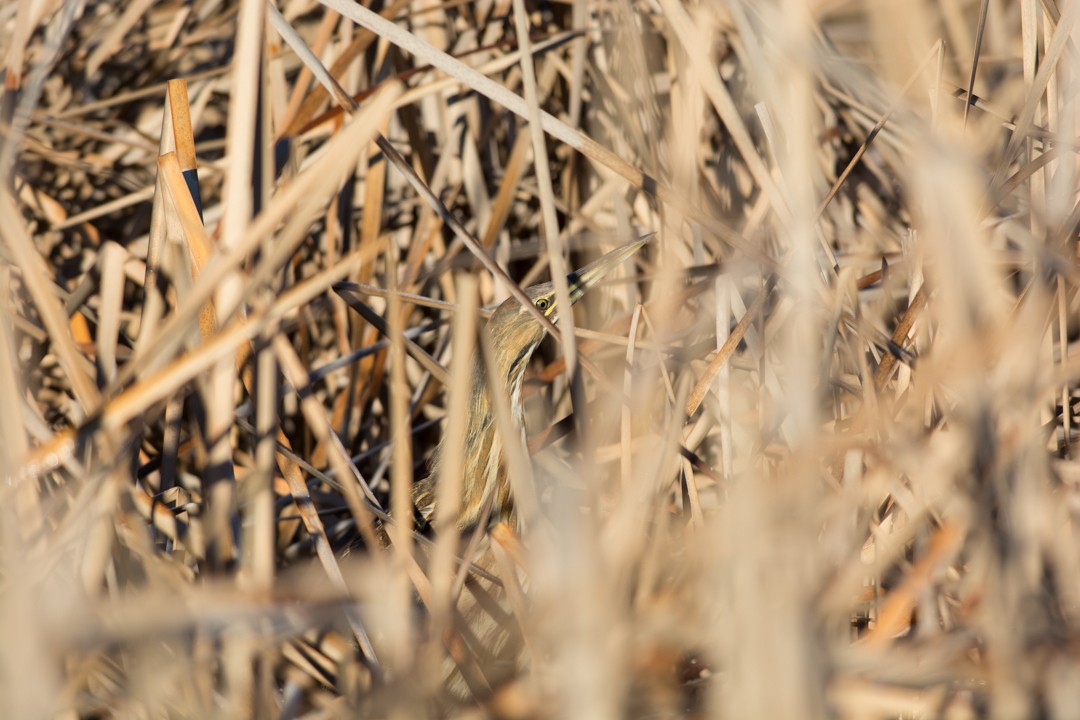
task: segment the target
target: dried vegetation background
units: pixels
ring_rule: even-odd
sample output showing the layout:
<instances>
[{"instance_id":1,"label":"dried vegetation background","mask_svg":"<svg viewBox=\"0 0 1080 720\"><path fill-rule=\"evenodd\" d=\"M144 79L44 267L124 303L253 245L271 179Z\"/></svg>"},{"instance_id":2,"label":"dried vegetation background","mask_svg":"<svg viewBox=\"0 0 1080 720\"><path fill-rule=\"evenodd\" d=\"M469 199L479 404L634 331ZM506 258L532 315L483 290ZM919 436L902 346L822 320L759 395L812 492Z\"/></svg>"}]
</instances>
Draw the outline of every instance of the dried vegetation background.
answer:
<instances>
[{"instance_id":1,"label":"dried vegetation background","mask_svg":"<svg viewBox=\"0 0 1080 720\"><path fill-rule=\"evenodd\" d=\"M0 714L6 717L379 717L1072 718L1080 707L1080 467L1076 466L1077 297L1078 2L1071 0L850 2L398 0L365 8L340 0L90 2L46 0L0 5L4 84L0 154L0 476ZM442 431L462 422L446 386L463 387L474 308L509 296L495 263L524 287L651 231L656 238L580 304L574 344L549 338L534 360L524 392L532 458L513 482L539 509L501 573L524 644L519 677L464 707L439 701L458 538L412 527L408 490ZM570 400L567 366L581 375L585 396ZM376 538L392 509L390 546Z\"/></svg>"}]
</instances>

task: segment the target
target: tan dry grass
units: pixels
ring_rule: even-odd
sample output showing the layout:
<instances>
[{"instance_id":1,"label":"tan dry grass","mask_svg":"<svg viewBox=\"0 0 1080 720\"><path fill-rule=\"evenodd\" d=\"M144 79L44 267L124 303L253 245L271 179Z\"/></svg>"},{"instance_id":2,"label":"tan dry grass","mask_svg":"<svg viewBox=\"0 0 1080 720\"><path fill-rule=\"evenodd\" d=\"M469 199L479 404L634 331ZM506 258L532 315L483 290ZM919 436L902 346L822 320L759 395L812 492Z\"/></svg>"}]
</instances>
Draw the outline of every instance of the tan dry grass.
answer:
<instances>
[{"instance_id":1,"label":"tan dry grass","mask_svg":"<svg viewBox=\"0 0 1080 720\"><path fill-rule=\"evenodd\" d=\"M0 434L0 701L3 717L978 717L1073 717L1080 706L1080 606L1075 397L1078 361L1077 1L788 2L398 2L369 9L344 1L96 3L56 2L0 5L4 77L0 155ZM476 543L444 525L430 538L412 528L407 491L441 432L459 430L478 305L522 295L520 289L648 231L658 236L545 344L526 388L532 462L516 453L514 485L542 508L521 539L497 534L494 556L524 648L520 676L474 705L437 703L447 652L468 671L477 663L455 644L454 598L472 567L455 560ZM449 456L470 450L458 432Z\"/></svg>"}]
</instances>

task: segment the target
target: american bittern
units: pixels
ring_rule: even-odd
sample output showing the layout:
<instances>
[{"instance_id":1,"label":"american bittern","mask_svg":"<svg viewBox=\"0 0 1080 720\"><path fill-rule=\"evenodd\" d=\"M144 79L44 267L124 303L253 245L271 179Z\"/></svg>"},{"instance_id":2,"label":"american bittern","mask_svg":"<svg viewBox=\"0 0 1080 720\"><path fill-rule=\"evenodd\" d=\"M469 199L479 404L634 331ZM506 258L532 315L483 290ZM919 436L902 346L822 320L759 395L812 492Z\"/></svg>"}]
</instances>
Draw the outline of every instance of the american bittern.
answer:
<instances>
[{"instance_id":1,"label":"american bittern","mask_svg":"<svg viewBox=\"0 0 1080 720\"><path fill-rule=\"evenodd\" d=\"M500 436L496 426L483 364L477 355L473 371L470 408L468 412L461 502L458 525L462 531L469 531L477 525L489 496L493 494L491 521L503 520L514 526L514 505ZM524 428L524 411L521 396L521 386L529 359L544 337L546 329L512 296L497 308L487 325L498 377L505 379L512 417L519 428ZM571 306L612 269L647 243L647 238L621 246L567 276ZM445 451L445 436L433 453L430 474L415 486L414 499L422 515L428 520L435 511L435 492ZM528 287L525 292L538 310L556 323L559 317L555 289L551 282Z\"/></svg>"},{"instance_id":2,"label":"american bittern","mask_svg":"<svg viewBox=\"0 0 1080 720\"><path fill-rule=\"evenodd\" d=\"M481 698L515 675L522 640L511 617L500 585L469 576L463 593L457 598L456 609L461 622L457 624L462 642L455 661L446 663L445 690L454 702ZM517 523L502 441L495 420L483 363L478 353L474 360L465 433L465 449L460 508L456 521L463 533L476 528L490 502L489 523L504 521L513 528ZM493 359L492 371L505 382L512 418L524 433L521 387L528 361L544 337L546 328L514 297L499 305L487 324ZM568 276L569 299L572 305L613 268L641 248L648 240L642 239L618 248ZM430 474L415 487L414 501L426 520L436 513L436 490L447 452L445 435L433 454ZM525 293L536 308L555 323L560 315L553 284L547 283L526 288ZM484 537L470 561L487 570L497 569L488 539ZM465 657L471 669L467 675L461 661Z\"/></svg>"}]
</instances>

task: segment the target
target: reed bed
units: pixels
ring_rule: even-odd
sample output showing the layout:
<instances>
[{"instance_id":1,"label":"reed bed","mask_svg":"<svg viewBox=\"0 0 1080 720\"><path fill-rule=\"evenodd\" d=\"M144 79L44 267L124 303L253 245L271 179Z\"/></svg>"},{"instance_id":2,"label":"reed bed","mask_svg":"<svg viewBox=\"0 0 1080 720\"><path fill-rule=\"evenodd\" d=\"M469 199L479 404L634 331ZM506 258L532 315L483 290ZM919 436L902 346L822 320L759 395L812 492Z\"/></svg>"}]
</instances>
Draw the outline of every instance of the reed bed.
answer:
<instances>
[{"instance_id":1,"label":"reed bed","mask_svg":"<svg viewBox=\"0 0 1080 720\"><path fill-rule=\"evenodd\" d=\"M0 714L5 717L998 718L1080 717L1080 467L1077 463L1078 298L1078 1L944 0L940 3L398 0L363 6L340 0L97 2L49 0L0 5L5 87L0 105L0 424ZM507 443L521 527L496 526L494 578L510 603L503 622L523 646L511 679L461 702L442 694L443 669L455 646L454 600L471 567L469 536L417 524L409 492L443 432L460 460L468 369L489 307L650 232L652 241L587 297L534 356L524 391L528 447Z\"/></svg>"}]
</instances>

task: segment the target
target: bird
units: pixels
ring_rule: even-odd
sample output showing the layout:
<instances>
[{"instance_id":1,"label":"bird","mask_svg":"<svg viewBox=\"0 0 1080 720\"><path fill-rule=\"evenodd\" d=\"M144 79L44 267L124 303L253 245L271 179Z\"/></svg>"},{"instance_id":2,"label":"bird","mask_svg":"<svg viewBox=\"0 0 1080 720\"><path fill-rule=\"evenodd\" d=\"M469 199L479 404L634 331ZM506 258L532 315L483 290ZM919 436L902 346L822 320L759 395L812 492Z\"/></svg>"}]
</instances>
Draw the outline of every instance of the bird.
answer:
<instances>
[{"instance_id":1,"label":"bird","mask_svg":"<svg viewBox=\"0 0 1080 720\"><path fill-rule=\"evenodd\" d=\"M489 525L502 521L514 528L516 524L516 515L502 442L496 424L483 362L478 354L473 360L471 383L471 400L467 417L465 462L457 525L463 533L473 531L480 520L489 496L493 496ZM512 417L516 426L524 432L524 407L521 395L522 382L531 356L546 335L546 328L514 297L509 297L495 310L486 325L497 375L504 379ZM612 269L634 254L649 241L651 235L623 245L567 276L570 304L574 305ZM436 489L447 452L445 432L431 456L429 474L414 486L413 500L420 514L429 523L436 512ZM560 311L553 282L531 286L523 291L534 306L554 323L558 322Z\"/></svg>"},{"instance_id":2,"label":"bird","mask_svg":"<svg viewBox=\"0 0 1080 720\"><path fill-rule=\"evenodd\" d=\"M480 700L515 677L523 644L499 583L470 575L456 603L461 639L475 665L469 677L462 666L448 658L444 668L444 688L448 702L455 704ZM485 365L478 353L473 356L460 501L455 523L463 535L505 524L513 530L519 531L508 469L485 374ZM512 418L524 437L524 409L521 394L522 384L531 356L546 335L546 329L516 297L509 298L496 309L486 324L493 360L491 370L504 380ZM567 276L570 305L575 304L608 273L650 241L651 235L619 247ZM413 500L420 515L430 524L439 512L436 502L437 488L448 452L445 433L431 456L428 475L413 486ZM536 309L557 324L561 311L552 282L532 286L523 291ZM491 549L491 539L484 535L469 561L492 575L499 571ZM476 671L482 675L481 682L476 682ZM486 516L486 527L478 528Z\"/></svg>"}]
</instances>

